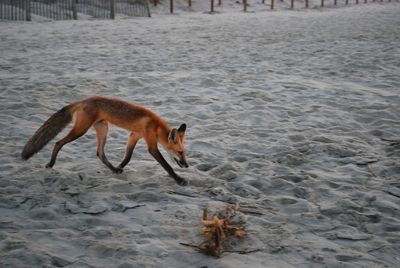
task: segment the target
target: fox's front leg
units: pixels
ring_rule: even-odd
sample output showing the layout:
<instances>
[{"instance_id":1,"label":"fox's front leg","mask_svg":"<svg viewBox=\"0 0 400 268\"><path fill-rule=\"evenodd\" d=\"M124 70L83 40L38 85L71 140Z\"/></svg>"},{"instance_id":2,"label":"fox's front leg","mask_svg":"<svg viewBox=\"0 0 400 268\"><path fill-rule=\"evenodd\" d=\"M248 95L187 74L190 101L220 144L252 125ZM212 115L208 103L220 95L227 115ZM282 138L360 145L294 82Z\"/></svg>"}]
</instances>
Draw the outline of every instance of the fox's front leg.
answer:
<instances>
[{"instance_id":1,"label":"fox's front leg","mask_svg":"<svg viewBox=\"0 0 400 268\"><path fill-rule=\"evenodd\" d=\"M178 184L182 186L184 186L188 184L187 180L183 178L176 174L172 168L164 158L156 146L153 147L149 146L149 152L162 166L168 173L171 177L173 177Z\"/></svg>"}]
</instances>

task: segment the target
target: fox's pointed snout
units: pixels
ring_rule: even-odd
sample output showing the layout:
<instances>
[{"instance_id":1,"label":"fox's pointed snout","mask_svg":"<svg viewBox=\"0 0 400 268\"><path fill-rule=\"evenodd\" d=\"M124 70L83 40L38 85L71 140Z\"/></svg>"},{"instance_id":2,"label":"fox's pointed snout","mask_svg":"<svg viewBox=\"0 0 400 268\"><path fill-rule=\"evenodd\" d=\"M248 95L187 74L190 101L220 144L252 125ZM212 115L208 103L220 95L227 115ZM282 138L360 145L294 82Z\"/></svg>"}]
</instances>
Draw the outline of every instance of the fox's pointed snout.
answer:
<instances>
[{"instance_id":1,"label":"fox's pointed snout","mask_svg":"<svg viewBox=\"0 0 400 268\"><path fill-rule=\"evenodd\" d=\"M174 159L178 165L182 168L187 168L189 167L188 163L184 160L179 160L175 158Z\"/></svg>"},{"instance_id":2,"label":"fox's pointed snout","mask_svg":"<svg viewBox=\"0 0 400 268\"><path fill-rule=\"evenodd\" d=\"M185 161L186 162L181 162L181 167L188 168L189 166L187 162Z\"/></svg>"}]
</instances>

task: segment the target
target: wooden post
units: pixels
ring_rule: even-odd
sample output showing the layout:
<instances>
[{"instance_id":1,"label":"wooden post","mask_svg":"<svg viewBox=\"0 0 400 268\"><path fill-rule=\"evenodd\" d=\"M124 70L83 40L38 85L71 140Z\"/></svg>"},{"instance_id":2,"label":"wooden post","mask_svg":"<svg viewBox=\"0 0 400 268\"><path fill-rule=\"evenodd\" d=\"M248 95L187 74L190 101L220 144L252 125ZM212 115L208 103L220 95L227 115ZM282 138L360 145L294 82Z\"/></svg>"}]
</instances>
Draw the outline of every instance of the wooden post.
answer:
<instances>
[{"instance_id":1,"label":"wooden post","mask_svg":"<svg viewBox=\"0 0 400 268\"><path fill-rule=\"evenodd\" d=\"M337 3L337 0L334 0L334 4L336 7Z\"/></svg>"},{"instance_id":2,"label":"wooden post","mask_svg":"<svg viewBox=\"0 0 400 268\"><path fill-rule=\"evenodd\" d=\"M170 0L170 13L172 14L174 11L174 5L173 0Z\"/></svg>"},{"instance_id":3,"label":"wooden post","mask_svg":"<svg viewBox=\"0 0 400 268\"><path fill-rule=\"evenodd\" d=\"M192 1L190 0L188 0L188 5L190 9L192 6Z\"/></svg>"},{"instance_id":4,"label":"wooden post","mask_svg":"<svg viewBox=\"0 0 400 268\"><path fill-rule=\"evenodd\" d=\"M321 0L321 7L324 7L324 0Z\"/></svg>"},{"instance_id":5,"label":"wooden post","mask_svg":"<svg viewBox=\"0 0 400 268\"><path fill-rule=\"evenodd\" d=\"M155 6L157 6L158 0L153 0L154 7Z\"/></svg>"},{"instance_id":6,"label":"wooden post","mask_svg":"<svg viewBox=\"0 0 400 268\"><path fill-rule=\"evenodd\" d=\"M79 2L76 0L72 0L72 5L73 19L75 20L79 19L77 17L77 8L76 4Z\"/></svg>"},{"instance_id":7,"label":"wooden post","mask_svg":"<svg viewBox=\"0 0 400 268\"><path fill-rule=\"evenodd\" d=\"M31 21L31 0L27 0L25 1L26 5L26 10L25 8L26 16L26 21Z\"/></svg>"},{"instance_id":8,"label":"wooden post","mask_svg":"<svg viewBox=\"0 0 400 268\"><path fill-rule=\"evenodd\" d=\"M274 0L271 0L271 10L275 9L274 8L275 2Z\"/></svg>"},{"instance_id":9,"label":"wooden post","mask_svg":"<svg viewBox=\"0 0 400 268\"><path fill-rule=\"evenodd\" d=\"M349 4L349 0L346 0L345 3L347 6Z\"/></svg>"},{"instance_id":10,"label":"wooden post","mask_svg":"<svg viewBox=\"0 0 400 268\"><path fill-rule=\"evenodd\" d=\"M218 0L218 6L221 6L222 4L222 0Z\"/></svg>"},{"instance_id":11,"label":"wooden post","mask_svg":"<svg viewBox=\"0 0 400 268\"><path fill-rule=\"evenodd\" d=\"M214 11L214 0L210 0L210 13L213 13Z\"/></svg>"},{"instance_id":12,"label":"wooden post","mask_svg":"<svg viewBox=\"0 0 400 268\"><path fill-rule=\"evenodd\" d=\"M244 12L247 12L247 0L243 0L244 10Z\"/></svg>"},{"instance_id":13,"label":"wooden post","mask_svg":"<svg viewBox=\"0 0 400 268\"><path fill-rule=\"evenodd\" d=\"M291 0L291 9L295 8L294 7L294 0Z\"/></svg>"},{"instance_id":14,"label":"wooden post","mask_svg":"<svg viewBox=\"0 0 400 268\"><path fill-rule=\"evenodd\" d=\"M110 0L110 15L111 19L113 19L114 21L115 17L115 0Z\"/></svg>"},{"instance_id":15,"label":"wooden post","mask_svg":"<svg viewBox=\"0 0 400 268\"><path fill-rule=\"evenodd\" d=\"M359 4L359 0L356 0L356 4L358 5Z\"/></svg>"},{"instance_id":16,"label":"wooden post","mask_svg":"<svg viewBox=\"0 0 400 268\"><path fill-rule=\"evenodd\" d=\"M150 17L151 17L150 9L150 5L148 5L150 4L146 5L147 16Z\"/></svg>"},{"instance_id":17,"label":"wooden post","mask_svg":"<svg viewBox=\"0 0 400 268\"><path fill-rule=\"evenodd\" d=\"M308 8L309 8L309 0L305 0L305 7Z\"/></svg>"}]
</instances>

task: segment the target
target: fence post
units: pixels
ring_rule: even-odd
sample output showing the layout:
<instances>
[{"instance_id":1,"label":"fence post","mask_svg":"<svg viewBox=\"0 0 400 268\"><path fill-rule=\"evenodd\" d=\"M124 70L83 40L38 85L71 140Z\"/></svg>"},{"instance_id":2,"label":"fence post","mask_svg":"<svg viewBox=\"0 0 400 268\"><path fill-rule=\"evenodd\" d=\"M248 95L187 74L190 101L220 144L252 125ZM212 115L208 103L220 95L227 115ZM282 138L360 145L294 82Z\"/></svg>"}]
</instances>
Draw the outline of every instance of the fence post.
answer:
<instances>
[{"instance_id":1,"label":"fence post","mask_svg":"<svg viewBox=\"0 0 400 268\"><path fill-rule=\"evenodd\" d=\"M247 0L243 0L244 10L244 12L247 12Z\"/></svg>"},{"instance_id":2,"label":"fence post","mask_svg":"<svg viewBox=\"0 0 400 268\"><path fill-rule=\"evenodd\" d=\"M190 0L188 0L188 7L191 8L192 6L192 1Z\"/></svg>"},{"instance_id":3,"label":"fence post","mask_svg":"<svg viewBox=\"0 0 400 268\"><path fill-rule=\"evenodd\" d=\"M358 5L359 4L359 0L356 0L356 4Z\"/></svg>"},{"instance_id":4,"label":"fence post","mask_svg":"<svg viewBox=\"0 0 400 268\"><path fill-rule=\"evenodd\" d=\"M305 0L305 7L308 8L309 8L309 0Z\"/></svg>"},{"instance_id":5,"label":"fence post","mask_svg":"<svg viewBox=\"0 0 400 268\"><path fill-rule=\"evenodd\" d=\"M291 9L295 8L294 7L294 0L291 0Z\"/></svg>"},{"instance_id":6,"label":"fence post","mask_svg":"<svg viewBox=\"0 0 400 268\"><path fill-rule=\"evenodd\" d=\"M349 4L349 0L346 0L345 3L347 6Z\"/></svg>"},{"instance_id":7,"label":"fence post","mask_svg":"<svg viewBox=\"0 0 400 268\"><path fill-rule=\"evenodd\" d=\"M27 0L25 1L26 5L26 11L25 9L26 15L26 21L31 21L31 0Z\"/></svg>"},{"instance_id":8,"label":"fence post","mask_svg":"<svg viewBox=\"0 0 400 268\"><path fill-rule=\"evenodd\" d=\"M324 7L324 0L321 0L321 7ZM358 1L359 0L357 0L357 1Z\"/></svg>"},{"instance_id":9,"label":"fence post","mask_svg":"<svg viewBox=\"0 0 400 268\"><path fill-rule=\"evenodd\" d=\"M13 11L15 10L14 5L11 5L13 4L11 1L11 4L10 8L9 9L8 8L9 12L11 11L11 13L8 14L10 15L9 18L11 18L11 20L15 20L14 15L15 12Z\"/></svg>"},{"instance_id":10,"label":"fence post","mask_svg":"<svg viewBox=\"0 0 400 268\"><path fill-rule=\"evenodd\" d=\"M337 0L334 0L334 4L336 7L337 3Z\"/></svg>"},{"instance_id":11,"label":"fence post","mask_svg":"<svg viewBox=\"0 0 400 268\"><path fill-rule=\"evenodd\" d=\"M111 19L113 19L114 21L115 17L115 0L110 0L110 15Z\"/></svg>"},{"instance_id":12,"label":"fence post","mask_svg":"<svg viewBox=\"0 0 400 268\"><path fill-rule=\"evenodd\" d=\"M214 0L211 0L210 3L210 13L213 13L214 11Z\"/></svg>"},{"instance_id":13,"label":"fence post","mask_svg":"<svg viewBox=\"0 0 400 268\"><path fill-rule=\"evenodd\" d=\"M271 10L275 9L274 8L275 2L274 0L271 0Z\"/></svg>"},{"instance_id":14,"label":"fence post","mask_svg":"<svg viewBox=\"0 0 400 268\"><path fill-rule=\"evenodd\" d=\"M218 6L221 6L222 4L222 0L219 0L218 2Z\"/></svg>"},{"instance_id":15,"label":"fence post","mask_svg":"<svg viewBox=\"0 0 400 268\"><path fill-rule=\"evenodd\" d=\"M75 20L79 19L77 17L77 7L76 5L78 1L76 0L72 0L72 7L73 15L73 19Z\"/></svg>"},{"instance_id":16,"label":"fence post","mask_svg":"<svg viewBox=\"0 0 400 268\"><path fill-rule=\"evenodd\" d=\"M173 0L170 0L170 13L172 14L174 10L174 6L172 5L174 5Z\"/></svg>"}]
</instances>

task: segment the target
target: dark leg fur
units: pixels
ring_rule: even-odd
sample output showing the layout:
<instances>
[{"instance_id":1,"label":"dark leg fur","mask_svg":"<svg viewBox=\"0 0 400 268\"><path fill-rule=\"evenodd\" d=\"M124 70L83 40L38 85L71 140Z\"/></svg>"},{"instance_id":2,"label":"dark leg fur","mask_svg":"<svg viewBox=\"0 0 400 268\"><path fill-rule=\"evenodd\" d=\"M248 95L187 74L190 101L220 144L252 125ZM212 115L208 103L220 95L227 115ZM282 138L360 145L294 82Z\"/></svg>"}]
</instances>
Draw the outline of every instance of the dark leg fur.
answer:
<instances>
[{"instance_id":1,"label":"dark leg fur","mask_svg":"<svg viewBox=\"0 0 400 268\"><path fill-rule=\"evenodd\" d=\"M52 168L54 165L56 161L57 156L59 152L64 145L77 139L86 133L89 127L80 131L79 132L75 126L74 127L63 139L62 139L57 142L56 143L53 149L53 150L50 161L49 162L46 166L46 168Z\"/></svg>"},{"instance_id":2,"label":"dark leg fur","mask_svg":"<svg viewBox=\"0 0 400 268\"><path fill-rule=\"evenodd\" d=\"M114 167L108 160L105 154L104 149L108 132L108 123L105 121L98 121L94 126L96 133L98 141L98 144L97 155L102 162L111 170L115 173L122 173L123 169L119 167Z\"/></svg>"},{"instance_id":3,"label":"dark leg fur","mask_svg":"<svg viewBox=\"0 0 400 268\"><path fill-rule=\"evenodd\" d=\"M172 168L164 158L160 152L159 151L157 147L153 148L149 148L149 151L152 156L157 160L168 173L170 176L174 178L177 183L182 186L184 186L188 184L188 182L183 178L176 174Z\"/></svg>"},{"instance_id":4,"label":"dark leg fur","mask_svg":"<svg viewBox=\"0 0 400 268\"><path fill-rule=\"evenodd\" d=\"M121 163L118 167L120 168L124 168L129 162L131 160L132 154L135 148L137 142L139 138L132 133L131 133L128 139L127 147L126 150L125 157Z\"/></svg>"}]
</instances>

